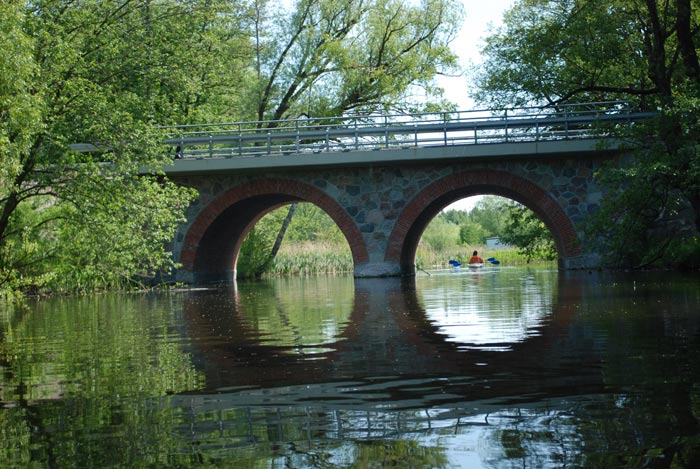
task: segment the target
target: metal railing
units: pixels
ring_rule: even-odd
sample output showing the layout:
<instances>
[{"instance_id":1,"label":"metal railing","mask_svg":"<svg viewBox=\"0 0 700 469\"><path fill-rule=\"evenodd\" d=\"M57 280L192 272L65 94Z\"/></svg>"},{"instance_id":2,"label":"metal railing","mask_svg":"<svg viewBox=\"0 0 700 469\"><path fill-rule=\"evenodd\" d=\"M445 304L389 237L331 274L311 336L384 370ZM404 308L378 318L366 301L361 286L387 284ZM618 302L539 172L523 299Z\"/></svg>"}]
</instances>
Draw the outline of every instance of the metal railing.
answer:
<instances>
[{"instance_id":1,"label":"metal railing","mask_svg":"<svg viewBox=\"0 0 700 469\"><path fill-rule=\"evenodd\" d=\"M169 134L166 143L172 146L178 157L191 158L215 158L371 150L440 146L597 138L627 134L634 122L651 117L650 113L633 112L628 103L616 101L567 105L555 109L530 107L485 111L427 113L406 115L377 115L336 118L308 118L289 120L192 125L185 125L167 128Z\"/></svg>"},{"instance_id":2,"label":"metal railing","mask_svg":"<svg viewBox=\"0 0 700 469\"><path fill-rule=\"evenodd\" d=\"M221 158L320 153L462 145L527 142L615 137L628 135L634 123L652 117L653 113L635 112L627 102L613 101L566 105L555 108L528 107L491 110L387 115L374 115L328 118L312 118L208 124L181 125L163 128L167 135L165 142L175 158ZM74 150L87 151L94 145L76 144Z\"/></svg>"}]
</instances>

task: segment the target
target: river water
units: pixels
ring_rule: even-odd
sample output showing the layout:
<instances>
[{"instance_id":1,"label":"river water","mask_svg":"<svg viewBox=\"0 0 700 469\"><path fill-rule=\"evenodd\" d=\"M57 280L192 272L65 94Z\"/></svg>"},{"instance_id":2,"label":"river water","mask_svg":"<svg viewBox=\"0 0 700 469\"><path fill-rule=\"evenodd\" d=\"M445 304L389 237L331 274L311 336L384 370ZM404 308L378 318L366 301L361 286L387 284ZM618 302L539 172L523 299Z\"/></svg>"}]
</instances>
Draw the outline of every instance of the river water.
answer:
<instances>
[{"instance_id":1,"label":"river water","mask_svg":"<svg viewBox=\"0 0 700 469\"><path fill-rule=\"evenodd\" d=\"M445 270L407 280L322 277L240 282L233 287L158 294L110 295L42 300L19 307L0 306L0 467L97 467L363 468L368 467L434 468L659 467L700 467L700 276L666 273L577 273L490 266L480 270Z\"/></svg>"}]
</instances>

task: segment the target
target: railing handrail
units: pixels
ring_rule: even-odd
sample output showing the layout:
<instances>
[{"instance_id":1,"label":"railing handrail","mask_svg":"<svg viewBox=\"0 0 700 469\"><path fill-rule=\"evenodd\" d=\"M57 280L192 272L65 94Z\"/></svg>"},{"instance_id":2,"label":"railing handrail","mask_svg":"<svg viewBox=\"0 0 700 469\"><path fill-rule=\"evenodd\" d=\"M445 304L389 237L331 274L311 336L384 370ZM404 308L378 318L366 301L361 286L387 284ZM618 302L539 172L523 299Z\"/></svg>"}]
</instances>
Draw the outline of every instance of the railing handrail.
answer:
<instances>
[{"instance_id":1,"label":"railing handrail","mask_svg":"<svg viewBox=\"0 0 700 469\"><path fill-rule=\"evenodd\" d=\"M447 146L456 145L611 137L611 125L624 125L628 130L634 122L653 117L653 113L635 112L629 102L621 101L602 101L598 102L562 105L555 108L525 107L490 110L450 111L408 114L379 114L335 117L220 123L190 124L160 127L167 135L163 143L170 145L175 157L213 158L338 151L367 150L395 147ZM89 151L98 145L76 144L72 148L78 151Z\"/></svg>"},{"instance_id":2,"label":"railing handrail","mask_svg":"<svg viewBox=\"0 0 700 469\"><path fill-rule=\"evenodd\" d=\"M165 130L170 129L210 128L215 127L229 128L238 127L242 129L259 131L279 129L279 124L303 124L301 128L329 125L339 125L339 122L362 122L380 118L386 122L419 123L425 122L422 117L428 116L456 116L456 120L474 120L515 119L526 116L550 116L554 114L571 115L565 111L572 109L582 109L573 114L596 114L612 112L627 114L632 113L632 107L628 101L597 101L599 102L563 104L556 107L527 106L521 107L508 107L492 109L486 109L408 113L354 115L335 117L301 117L288 119L249 121L242 121L194 124L182 124L158 127ZM463 118L462 115L476 116ZM537 111L529 114L530 110ZM454 117L448 120L455 120Z\"/></svg>"}]
</instances>

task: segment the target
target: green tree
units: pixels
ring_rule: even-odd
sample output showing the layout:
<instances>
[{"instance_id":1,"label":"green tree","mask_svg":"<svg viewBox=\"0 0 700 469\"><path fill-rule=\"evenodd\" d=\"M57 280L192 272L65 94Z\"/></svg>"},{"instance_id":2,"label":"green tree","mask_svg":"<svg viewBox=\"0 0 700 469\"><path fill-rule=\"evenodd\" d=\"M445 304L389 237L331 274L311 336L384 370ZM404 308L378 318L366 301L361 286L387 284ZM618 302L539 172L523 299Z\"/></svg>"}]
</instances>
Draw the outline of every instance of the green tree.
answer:
<instances>
[{"instance_id":1,"label":"green tree","mask_svg":"<svg viewBox=\"0 0 700 469\"><path fill-rule=\"evenodd\" d=\"M440 217L436 217L428 226L425 230L421 238L421 242L424 242L434 250L440 252L457 246L459 241L459 227L456 225L447 221Z\"/></svg>"},{"instance_id":2,"label":"green tree","mask_svg":"<svg viewBox=\"0 0 700 469\"><path fill-rule=\"evenodd\" d=\"M469 220L469 212L462 210L456 210L452 209L450 210L444 211L439 214L440 217L451 223L458 225L464 223Z\"/></svg>"},{"instance_id":3,"label":"green tree","mask_svg":"<svg viewBox=\"0 0 700 469\"><path fill-rule=\"evenodd\" d=\"M435 83L435 76L440 73L449 73L457 70L457 59L449 46L460 26L462 13L458 3L453 0L432 0L409 4L395 0L299 0L294 3L291 14L264 1L256 1L255 32L255 77L249 90L249 102L257 120L308 117L336 117L351 112L364 114L379 110L408 110L418 102L413 96L417 87L422 88L428 98L426 105L448 106L441 98L442 91Z\"/></svg>"},{"instance_id":4,"label":"green tree","mask_svg":"<svg viewBox=\"0 0 700 469\"><path fill-rule=\"evenodd\" d=\"M484 237L495 236L499 236L505 226L508 215L506 209L509 203L508 199L498 196L489 195L481 198L470 212L470 216L471 220L481 226L486 231Z\"/></svg>"},{"instance_id":5,"label":"green tree","mask_svg":"<svg viewBox=\"0 0 700 469\"><path fill-rule=\"evenodd\" d=\"M696 0L613 0L572 0L562 1L540 0L520 0L505 14L503 26L488 38L482 52L486 59L476 78L478 88L474 96L481 102L496 106L559 104L574 100L578 102L624 99L634 99L641 107L650 108L660 101L671 97L674 84L685 77L683 62L678 57L687 57L689 62L698 62L691 54L696 48L699 4ZM694 64L690 64L684 69L697 75Z\"/></svg>"},{"instance_id":6,"label":"green tree","mask_svg":"<svg viewBox=\"0 0 700 469\"><path fill-rule=\"evenodd\" d=\"M474 221L470 218L459 225L459 238L461 243L465 245L483 245L490 233L480 224Z\"/></svg>"},{"instance_id":7,"label":"green tree","mask_svg":"<svg viewBox=\"0 0 700 469\"><path fill-rule=\"evenodd\" d=\"M588 236L595 237L604 252L624 248L616 261L621 265L642 265L660 258L676 236L687 231L677 229L668 223L678 219L677 214L689 209L695 235L700 229L700 189L698 185L699 156L697 138L700 127L697 108L700 97L700 64L698 50L700 46L700 4L697 0L649 0L581 1L520 0L505 16L503 26L487 39L483 52L487 58L476 78L477 85L476 100L491 106L530 104L555 107L564 103L623 99L631 101L637 109L659 111L659 119L641 129L634 159L611 165L598 174L608 191L590 227Z\"/></svg>"},{"instance_id":8,"label":"green tree","mask_svg":"<svg viewBox=\"0 0 700 469\"><path fill-rule=\"evenodd\" d=\"M518 247L519 252L525 256L528 263L534 259L555 260L557 256L556 246L549 230L543 222L530 210L526 207L516 202L510 202L507 207L506 212L507 220L500 237L502 242Z\"/></svg>"},{"instance_id":9,"label":"green tree","mask_svg":"<svg viewBox=\"0 0 700 469\"><path fill-rule=\"evenodd\" d=\"M94 277L89 283L96 287L114 285L117 278L131 278L169 269L172 264L162 241L173 236L175 226L193 193L188 189L174 187L160 176L140 176L141 167L159 168L168 157L159 145L162 135L155 125L180 122L208 95L219 57L211 57L214 46L225 47L220 23L224 17L230 26L234 3L185 1L175 2L96 0L69 2L59 0L7 1L0 6L0 23L4 32L0 42L0 116L0 285L20 287L46 284L58 265L63 273L52 281L114 271L119 274ZM99 142L103 151L77 154L69 145L80 142Z\"/></svg>"},{"instance_id":10,"label":"green tree","mask_svg":"<svg viewBox=\"0 0 700 469\"><path fill-rule=\"evenodd\" d=\"M449 46L461 26L462 12L459 3L453 0L429 0L411 5L397 0L299 0L294 3L291 14L264 0L255 0L253 11L254 72L244 83L243 98L249 109L256 111L249 118L258 121L260 127L276 127L280 119L326 117L339 117L349 114L370 115L377 111L414 111L418 109L443 109L451 107L443 98L434 78L439 74L457 72L457 58ZM285 235L286 228L279 228L273 245L280 245ZM426 100L416 99L419 90Z\"/></svg>"}]
</instances>

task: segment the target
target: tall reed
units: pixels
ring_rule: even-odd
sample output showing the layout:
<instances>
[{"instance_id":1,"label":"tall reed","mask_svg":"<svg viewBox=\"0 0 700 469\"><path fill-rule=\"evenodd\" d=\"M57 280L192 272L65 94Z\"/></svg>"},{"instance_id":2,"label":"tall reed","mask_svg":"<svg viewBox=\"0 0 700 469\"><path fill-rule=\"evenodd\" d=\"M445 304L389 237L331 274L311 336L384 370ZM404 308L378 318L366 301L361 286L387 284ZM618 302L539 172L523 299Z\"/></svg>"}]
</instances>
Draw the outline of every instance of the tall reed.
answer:
<instances>
[{"instance_id":1,"label":"tall reed","mask_svg":"<svg viewBox=\"0 0 700 469\"><path fill-rule=\"evenodd\" d=\"M330 274L352 273L354 267L351 253L348 245L344 243L337 243L326 241L306 242L296 243L285 243L280 250L272 266L266 276ZM416 267L425 270L450 268L449 260L455 260L461 263L468 263L474 249L478 251L480 256L485 259L492 257L498 260L502 266L527 265L527 258L515 249L501 249L495 250L482 246L454 246L439 250L434 249L425 243L421 243L416 254ZM529 264L535 264L556 265L556 261L548 261L536 260Z\"/></svg>"},{"instance_id":2,"label":"tall reed","mask_svg":"<svg viewBox=\"0 0 700 469\"><path fill-rule=\"evenodd\" d=\"M277 255L268 275L310 275L324 273L333 274L353 272L353 265L352 257L349 247L346 243L335 243L326 241L316 242L290 243L284 244Z\"/></svg>"}]
</instances>

